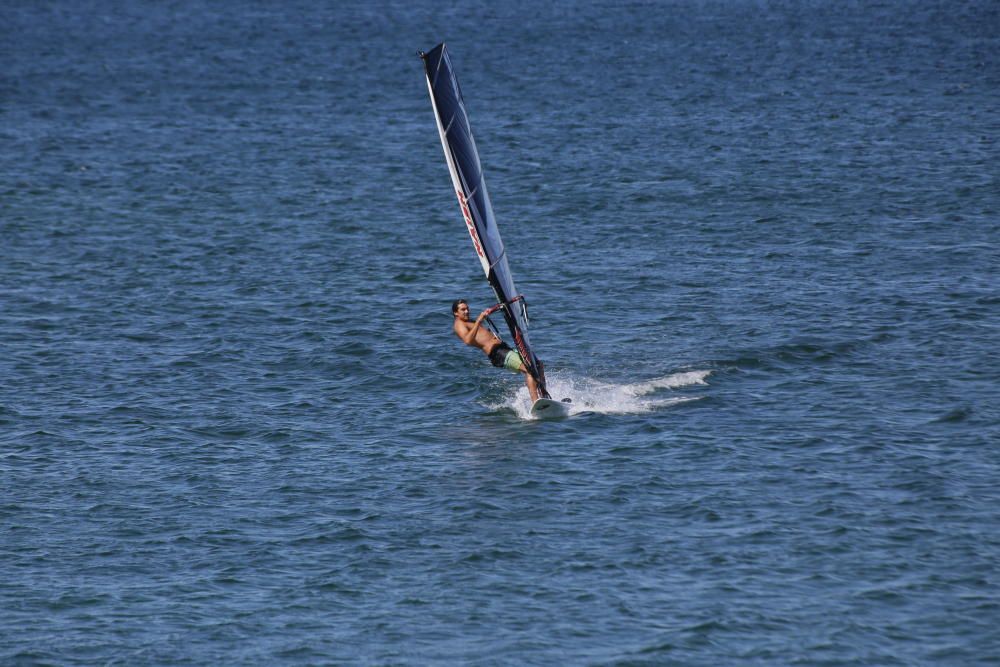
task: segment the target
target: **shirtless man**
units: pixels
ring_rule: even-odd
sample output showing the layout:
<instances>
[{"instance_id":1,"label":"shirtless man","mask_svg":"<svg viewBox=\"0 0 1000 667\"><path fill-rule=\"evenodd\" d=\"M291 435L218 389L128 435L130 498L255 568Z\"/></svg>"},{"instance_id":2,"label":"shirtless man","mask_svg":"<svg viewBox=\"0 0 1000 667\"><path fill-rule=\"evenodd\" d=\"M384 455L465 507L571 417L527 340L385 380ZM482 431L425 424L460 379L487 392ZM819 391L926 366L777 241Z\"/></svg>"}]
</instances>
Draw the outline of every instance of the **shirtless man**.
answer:
<instances>
[{"instance_id":1,"label":"shirtless man","mask_svg":"<svg viewBox=\"0 0 1000 667\"><path fill-rule=\"evenodd\" d=\"M469 319L469 306L463 298L453 302L452 309L454 317L453 330L462 342L468 345L482 350L488 357L493 366L523 373L532 402L536 401L539 397L538 389L535 380L527 370L519 353L511 348L494 334L481 326L482 322L490 312L489 308L483 311L473 323Z\"/></svg>"}]
</instances>

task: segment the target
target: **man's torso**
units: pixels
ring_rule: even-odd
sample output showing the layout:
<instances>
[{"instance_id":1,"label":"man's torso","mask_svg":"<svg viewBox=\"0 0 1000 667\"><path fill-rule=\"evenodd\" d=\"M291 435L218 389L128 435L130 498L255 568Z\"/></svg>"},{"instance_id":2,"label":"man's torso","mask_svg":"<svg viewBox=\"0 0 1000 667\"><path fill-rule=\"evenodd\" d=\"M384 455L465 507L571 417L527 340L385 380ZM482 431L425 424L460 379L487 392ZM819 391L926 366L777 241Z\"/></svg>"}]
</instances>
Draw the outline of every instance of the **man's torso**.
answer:
<instances>
[{"instance_id":1,"label":"man's torso","mask_svg":"<svg viewBox=\"0 0 1000 667\"><path fill-rule=\"evenodd\" d=\"M501 340L488 330L484 324L481 324L472 344L471 345L480 349L487 355ZM455 333L460 337L474 327L474 322L463 321L456 319L455 328Z\"/></svg>"}]
</instances>

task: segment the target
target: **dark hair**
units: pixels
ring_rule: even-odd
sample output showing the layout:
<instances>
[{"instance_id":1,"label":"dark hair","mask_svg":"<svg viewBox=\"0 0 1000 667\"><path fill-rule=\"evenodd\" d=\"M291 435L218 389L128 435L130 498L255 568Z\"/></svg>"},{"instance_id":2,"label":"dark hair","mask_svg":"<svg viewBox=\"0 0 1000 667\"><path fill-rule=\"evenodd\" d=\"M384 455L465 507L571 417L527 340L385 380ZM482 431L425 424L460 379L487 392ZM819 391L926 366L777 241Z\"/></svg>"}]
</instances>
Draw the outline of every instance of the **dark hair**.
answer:
<instances>
[{"instance_id":1,"label":"dark hair","mask_svg":"<svg viewBox=\"0 0 1000 667\"><path fill-rule=\"evenodd\" d=\"M452 307L452 311L453 315L457 314L458 307L462 304L467 304L467 301L464 299L458 299L453 302Z\"/></svg>"}]
</instances>

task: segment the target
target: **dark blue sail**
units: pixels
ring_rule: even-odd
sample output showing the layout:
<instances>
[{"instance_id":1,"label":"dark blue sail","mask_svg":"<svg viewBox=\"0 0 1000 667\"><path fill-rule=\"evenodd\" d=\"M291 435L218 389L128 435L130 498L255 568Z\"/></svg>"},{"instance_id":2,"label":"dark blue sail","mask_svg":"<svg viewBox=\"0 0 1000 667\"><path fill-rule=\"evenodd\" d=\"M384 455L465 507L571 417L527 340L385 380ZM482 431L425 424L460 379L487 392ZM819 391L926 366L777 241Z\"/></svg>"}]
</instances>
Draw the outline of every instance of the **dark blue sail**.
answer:
<instances>
[{"instance_id":1,"label":"dark blue sail","mask_svg":"<svg viewBox=\"0 0 1000 667\"><path fill-rule=\"evenodd\" d=\"M494 291L515 344L529 372L537 382L541 398L550 398L545 385L543 367L531 348L527 332L528 320L524 299L519 299L510 270L504 245L497 226L460 88L444 43L422 54L428 86L444 151L464 220L475 250L488 280Z\"/></svg>"}]
</instances>

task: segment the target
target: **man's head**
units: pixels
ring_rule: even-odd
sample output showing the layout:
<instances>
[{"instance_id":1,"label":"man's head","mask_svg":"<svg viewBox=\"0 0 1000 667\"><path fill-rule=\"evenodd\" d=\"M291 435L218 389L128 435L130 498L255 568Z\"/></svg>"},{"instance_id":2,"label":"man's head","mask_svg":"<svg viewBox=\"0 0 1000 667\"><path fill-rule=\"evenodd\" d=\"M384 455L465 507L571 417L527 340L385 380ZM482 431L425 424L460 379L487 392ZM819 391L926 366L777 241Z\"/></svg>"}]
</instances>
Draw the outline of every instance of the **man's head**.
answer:
<instances>
[{"instance_id":1,"label":"man's head","mask_svg":"<svg viewBox=\"0 0 1000 667\"><path fill-rule=\"evenodd\" d=\"M455 316L464 320L468 320L469 308L466 300L462 299L456 299L452 305L452 311Z\"/></svg>"}]
</instances>

